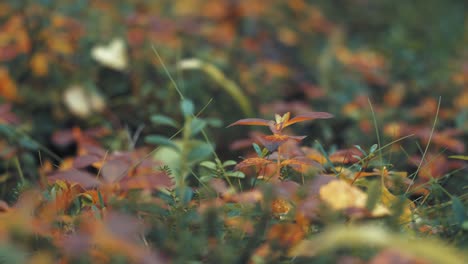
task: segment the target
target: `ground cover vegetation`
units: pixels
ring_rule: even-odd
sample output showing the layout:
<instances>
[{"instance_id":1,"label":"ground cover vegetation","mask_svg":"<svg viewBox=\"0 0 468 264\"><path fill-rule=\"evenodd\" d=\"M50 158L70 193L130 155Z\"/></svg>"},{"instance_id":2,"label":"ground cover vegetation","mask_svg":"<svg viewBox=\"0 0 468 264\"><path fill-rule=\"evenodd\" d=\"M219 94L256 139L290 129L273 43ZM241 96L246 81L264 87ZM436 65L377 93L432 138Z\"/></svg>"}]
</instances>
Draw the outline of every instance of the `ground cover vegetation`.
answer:
<instances>
[{"instance_id":1,"label":"ground cover vegetation","mask_svg":"<svg viewBox=\"0 0 468 264\"><path fill-rule=\"evenodd\" d=\"M208 0L26 1L6 0L0 2L0 263L466 263L468 240L468 177L466 143L468 136L468 10L463 0L438 1L294 0Z\"/></svg>"}]
</instances>

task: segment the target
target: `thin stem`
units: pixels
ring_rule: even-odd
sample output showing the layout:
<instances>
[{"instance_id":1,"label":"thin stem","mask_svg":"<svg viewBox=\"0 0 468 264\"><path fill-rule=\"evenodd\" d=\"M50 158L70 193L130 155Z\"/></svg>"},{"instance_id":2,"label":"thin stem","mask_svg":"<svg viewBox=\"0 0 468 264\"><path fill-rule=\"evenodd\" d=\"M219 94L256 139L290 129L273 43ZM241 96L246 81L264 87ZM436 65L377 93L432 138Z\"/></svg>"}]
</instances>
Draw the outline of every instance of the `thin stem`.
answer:
<instances>
[{"instance_id":1,"label":"thin stem","mask_svg":"<svg viewBox=\"0 0 468 264\"><path fill-rule=\"evenodd\" d=\"M413 175L417 175L419 172L426 157L427 151L428 153L429 148L435 129L438 119L441 102L441 97L439 97L438 105L437 107L436 114L428 141L427 145L426 146L420 162L416 171ZM405 193L408 193L410 189L414 183L414 180L409 184Z\"/></svg>"},{"instance_id":2,"label":"thin stem","mask_svg":"<svg viewBox=\"0 0 468 264\"><path fill-rule=\"evenodd\" d=\"M25 182L25 178L22 170L21 167L19 160L20 159L16 156L15 155L14 162L16 167L18 171L19 176L22 184L26 183Z\"/></svg>"},{"instance_id":3,"label":"thin stem","mask_svg":"<svg viewBox=\"0 0 468 264\"><path fill-rule=\"evenodd\" d=\"M278 155L277 160L277 174L280 179L282 178L280 174L281 156L281 146L279 146L277 151Z\"/></svg>"}]
</instances>

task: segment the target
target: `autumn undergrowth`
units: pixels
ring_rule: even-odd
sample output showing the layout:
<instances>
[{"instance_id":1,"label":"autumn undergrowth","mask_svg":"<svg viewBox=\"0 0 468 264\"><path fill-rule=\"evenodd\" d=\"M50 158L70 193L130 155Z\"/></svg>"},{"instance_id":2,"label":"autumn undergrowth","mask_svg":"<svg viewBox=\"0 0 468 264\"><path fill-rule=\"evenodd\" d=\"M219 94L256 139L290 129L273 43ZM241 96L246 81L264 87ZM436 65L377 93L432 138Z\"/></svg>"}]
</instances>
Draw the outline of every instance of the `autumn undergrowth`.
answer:
<instances>
[{"instance_id":1,"label":"autumn undergrowth","mask_svg":"<svg viewBox=\"0 0 468 264\"><path fill-rule=\"evenodd\" d=\"M239 159L221 160L208 133L211 127L221 127L220 121L204 117L204 112L211 100L198 110L196 105L182 93L154 46L154 52L180 98L179 107L184 122L180 124L169 116L155 115L150 119L155 125L177 128L171 138L156 134L145 135L144 142L157 148L140 150L134 149L110 152L98 142L108 131L87 132L76 129L68 135L77 146L77 156L55 162L44 160L40 169L40 177L35 182L23 176L21 165L16 158L15 166L19 177L18 186L8 192L12 198L0 204L0 257L6 263L49 263L58 261L65 263L339 263L349 259L373 263L397 259L402 262L441 263L462 263L467 257L465 252L468 221L465 207L467 195L453 195L444 188L442 183L450 174L438 179L421 177L421 172L432 165L428 156L438 117L436 112L431 133L414 171L399 171L400 165L392 162L392 156L407 153L405 146L413 139L413 135L403 135L388 142L383 139L376 115L372 114L377 141L371 146L355 146L344 149L331 149L316 138L311 145L301 143L308 135L295 135L290 126L305 122L326 122L335 117L330 112L306 112L293 116L289 112L276 114L273 120L250 118L238 120L224 129L240 125L269 127L269 131L244 140L248 146ZM245 102L237 102L248 112ZM466 162L456 170L466 170ZM466 160L466 156L453 157L459 160ZM369 109L373 113L373 106L369 98ZM237 86L227 82L231 90Z\"/></svg>"},{"instance_id":2,"label":"autumn undergrowth","mask_svg":"<svg viewBox=\"0 0 468 264\"><path fill-rule=\"evenodd\" d=\"M392 263L465 263L468 258L468 172L466 147L468 140L468 23L464 1L368 1L243 0L149 1L32 1L3 0L0 5L0 263Z\"/></svg>"}]
</instances>

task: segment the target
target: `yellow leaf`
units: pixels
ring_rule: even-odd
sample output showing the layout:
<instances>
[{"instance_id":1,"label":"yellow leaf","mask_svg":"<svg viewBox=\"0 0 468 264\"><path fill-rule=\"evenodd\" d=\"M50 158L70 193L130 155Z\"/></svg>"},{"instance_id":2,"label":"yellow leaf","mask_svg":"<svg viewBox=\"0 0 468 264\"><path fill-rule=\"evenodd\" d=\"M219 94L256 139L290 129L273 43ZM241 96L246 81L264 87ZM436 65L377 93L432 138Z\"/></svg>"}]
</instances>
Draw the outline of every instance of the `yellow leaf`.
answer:
<instances>
[{"instance_id":1,"label":"yellow leaf","mask_svg":"<svg viewBox=\"0 0 468 264\"><path fill-rule=\"evenodd\" d=\"M31 59L30 64L32 71L35 75L40 77L45 76L48 74L48 58L46 54L44 53L35 53Z\"/></svg>"},{"instance_id":2,"label":"yellow leaf","mask_svg":"<svg viewBox=\"0 0 468 264\"><path fill-rule=\"evenodd\" d=\"M413 207L413 203L408 199L405 199L402 210L403 210L399 218L400 223L403 224L407 224L411 222L412 218L412 213L411 208ZM383 184L381 188L382 192L381 195L381 199L380 199L383 205L390 207L395 204L398 200L399 198L394 195L393 195Z\"/></svg>"},{"instance_id":3,"label":"yellow leaf","mask_svg":"<svg viewBox=\"0 0 468 264\"><path fill-rule=\"evenodd\" d=\"M321 200L327 203L332 209L337 210L343 210L349 208L356 208L365 209L367 201L367 194L358 188L349 184L344 181L340 180L336 180L328 183L320 188L320 196ZM376 205L373 211L371 212L372 216L377 217L387 215L391 212L384 206L380 205Z\"/></svg>"},{"instance_id":4,"label":"yellow leaf","mask_svg":"<svg viewBox=\"0 0 468 264\"><path fill-rule=\"evenodd\" d=\"M460 155L451 155L453 156L449 156L449 158L454 159L464 160L468 160L468 156Z\"/></svg>"}]
</instances>

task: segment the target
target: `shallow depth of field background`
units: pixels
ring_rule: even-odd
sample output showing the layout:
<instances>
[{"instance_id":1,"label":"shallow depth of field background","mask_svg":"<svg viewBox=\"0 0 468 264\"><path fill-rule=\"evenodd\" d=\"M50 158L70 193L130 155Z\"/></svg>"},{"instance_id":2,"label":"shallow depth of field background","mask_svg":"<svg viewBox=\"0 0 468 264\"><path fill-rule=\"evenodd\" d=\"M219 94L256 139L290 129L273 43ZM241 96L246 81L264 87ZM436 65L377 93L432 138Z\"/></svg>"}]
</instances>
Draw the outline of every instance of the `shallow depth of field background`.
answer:
<instances>
[{"instance_id":1,"label":"shallow depth of field background","mask_svg":"<svg viewBox=\"0 0 468 264\"><path fill-rule=\"evenodd\" d=\"M151 158L170 165L168 169L187 169L187 185L197 185L192 173L197 171L199 162L215 159L204 141L209 140L221 160L239 160L252 155L255 136L268 130L256 127L225 127L237 120L250 117L274 119L274 115L289 112L293 115L311 111L330 112L335 118L294 125L288 132L297 135L308 135L301 145L313 148L321 147L329 154L356 146L368 151L374 143L384 145L394 141L384 152L382 161L393 171L404 171L412 175L412 185L422 186L426 191L416 191L410 198L420 201L426 194L431 205L450 202L452 197L460 197L461 209L466 208L468 175L466 163L468 131L468 34L467 4L462 0L391 1L349 0L316 1L296 0L213 0L103 1L3 0L0 5L0 199L11 207L25 189L38 187L47 189L47 172L72 165L66 161L84 154L80 144L96 144L109 155L116 152L147 153L159 146L174 147L185 139L180 135L169 141L187 121L186 109L191 108L204 121L191 125L205 130L193 134L190 150L194 158L181 165L176 162L181 157L170 152L151 153ZM452 206L463 228L457 229L441 217L434 221L434 226L446 225L447 230L433 233L459 247L466 247L467 214ZM36 248L31 241L17 249ZM3 240L5 245L16 245L12 238ZM181 250L167 246L167 255ZM98 173L100 167L94 165L89 173ZM370 259L363 253L362 259Z\"/></svg>"}]
</instances>

